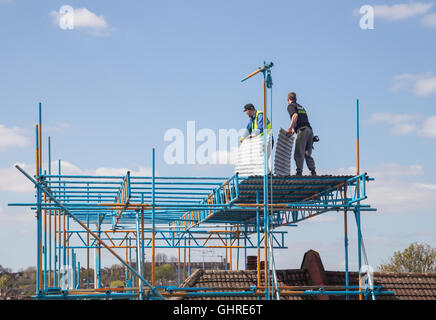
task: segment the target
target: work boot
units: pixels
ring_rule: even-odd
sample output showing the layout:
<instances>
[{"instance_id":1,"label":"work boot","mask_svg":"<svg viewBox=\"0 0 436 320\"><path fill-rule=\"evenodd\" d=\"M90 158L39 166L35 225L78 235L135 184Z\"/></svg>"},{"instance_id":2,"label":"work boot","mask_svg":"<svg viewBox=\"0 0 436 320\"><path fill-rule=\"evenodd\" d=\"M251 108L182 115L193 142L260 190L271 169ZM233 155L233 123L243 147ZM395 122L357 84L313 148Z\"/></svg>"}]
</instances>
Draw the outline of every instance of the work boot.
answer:
<instances>
[{"instance_id":1,"label":"work boot","mask_svg":"<svg viewBox=\"0 0 436 320\"><path fill-rule=\"evenodd\" d=\"M313 170L311 170L311 174L312 176L316 176L317 175L315 169Z\"/></svg>"},{"instance_id":2,"label":"work boot","mask_svg":"<svg viewBox=\"0 0 436 320\"><path fill-rule=\"evenodd\" d=\"M296 175L297 176L302 176L302 170L298 170L297 168Z\"/></svg>"}]
</instances>

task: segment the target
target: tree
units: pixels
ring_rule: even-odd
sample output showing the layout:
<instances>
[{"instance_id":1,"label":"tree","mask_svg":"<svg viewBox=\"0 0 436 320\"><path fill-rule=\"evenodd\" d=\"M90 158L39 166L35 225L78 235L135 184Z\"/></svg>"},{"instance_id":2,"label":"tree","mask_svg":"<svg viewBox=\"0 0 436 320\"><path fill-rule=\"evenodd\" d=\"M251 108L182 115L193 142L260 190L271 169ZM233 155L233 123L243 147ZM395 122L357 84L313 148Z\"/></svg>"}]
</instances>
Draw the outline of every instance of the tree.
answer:
<instances>
[{"instance_id":1,"label":"tree","mask_svg":"<svg viewBox=\"0 0 436 320\"><path fill-rule=\"evenodd\" d=\"M7 274L5 274L0 277L0 287L1 289L5 289L12 288L14 284L14 280L11 275Z\"/></svg>"},{"instance_id":2,"label":"tree","mask_svg":"<svg viewBox=\"0 0 436 320\"><path fill-rule=\"evenodd\" d=\"M110 285L110 288L120 288L124 287L124 282L120 280L114 280L116 281L112 281Z\"/></svg>"},{"instance_id":3,"label":"tree","mask_svg":"<svg viewBox=\"0 0 436 320\"><path fill-rule=\"evenodd\" d=\"M172 268L170 264L163 264L163 265L156 267L155 272L156 278L160 280L168 280L172 279L174 275L173 272Z\"/></svg>"},{"instance_id":4,"label":"tree","mask_svg":"<svg viewBox=\"0 0 436 320\"><path fill-rule=\"evenodd\" d=\"M155 260L158 265L159 265L163 264L167 262L167 255L163 253L157 253L156 256L156 260Z\"/></svg>"},{"instance_id":5,"label":"tree","mask_svg":"<svg viewBox=\"0 0 436 320\"><path fill-rule=\"evenodd\" d=\"M403 251L396 251L393 256L389 258L389 263L385 264L381 264L379 267L380 271L385 272L410 272L427 273L436 272L436 249L427 244L419 244L415 242Z\"/></svg>"},{"instance_id":6,"label":"tree","mask_svg":"<svg viewBox=\"0 0 436 320\"><path fill-rule=\"evenodd\" d=\"M0 266L0 273L11 273L12 271L12 269L4 267L1 265Z\"/></svg>"},{"instance_id":7,"label":"tree","mask_svg":"<svg viewBox=\"0 0 436 320\"><path fill-rule=\"evenodd\" d=\"M178 258L174 256L170 256L168 260L170 262L178 262Z\"/></svg>"},{"instance_id":8,"label":"tree","mask_svg":"<svg viewBox=\"0 0 436 320\"><path fill-rule=\"evenodd\" d=\"M32 266L27 268L23 271L23 275L24 277L29 279L33 282L37 281L36 280L36 267L35 267Z\"/></svg>"}]
</instances>

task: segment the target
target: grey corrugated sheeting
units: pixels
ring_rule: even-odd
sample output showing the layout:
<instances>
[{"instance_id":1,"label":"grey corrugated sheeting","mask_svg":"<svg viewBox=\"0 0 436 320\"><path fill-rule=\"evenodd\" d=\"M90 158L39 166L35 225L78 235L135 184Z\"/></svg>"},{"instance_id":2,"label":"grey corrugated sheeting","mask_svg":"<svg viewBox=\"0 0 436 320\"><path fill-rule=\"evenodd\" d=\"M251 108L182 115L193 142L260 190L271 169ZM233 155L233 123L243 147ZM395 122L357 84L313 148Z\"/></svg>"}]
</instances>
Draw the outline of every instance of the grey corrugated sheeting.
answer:
<instances>
[{"instance_id":1,"label":"grey corrugated sheeting","mask_svg":"<svg viewBox=\"0 0 436 320\"><path fill-rule=\"evenodd\" d=\"M269 176L268 181L269 186L272 182L272 189L273 193L272 204L289 204L304 201L310 197L317 198L317 194L332 189L336 189L346 183L352 176L345 175L335 176L331 175L311 176ZM263 191L264 175L246 177L239 182L239 196L232 207L228 209L220 210L215 211L212 217L208 220L209 222L234 221L247 221L256 217L256 212L252 210L248 210L238 207L238 205L249 204L256 204L258 199L261 204L263 200ZM269 193L271 192L271 188L269 188Z\"/></svg>"},{"instance_id":2,"label":"grey corrugated sheeting","mask_svg":"<svg viewBox=\"0 0 436 320\"><path fill-rule=\"evenodd\" d=\"M269 185L272 182L273 198L274 203L289 203L301 201L308 197L331 188L335 188L337 185L345 183L351 176L346 175L336 176L331 175L309 176L291 176L268 176L272 181L269 181ZM239 197L236 203L256 203L256 193L259 193L259 199L263 200L263 180L264 176L252 176L244 180L239 183Z\"/></svg>"},{"instance_id":3,"label":"grey corrugated sheeting","mask_svg":"<svg viewBox=\"0 0 436 320\"><path fill-rule=\"evenodd\" d=\"M288 136L286 132L282 127L280 129L276 145L275 155L274 162L274 174L277 176L288 176L291 171L291 158L293 145L294 141L294 137Z\"/></svg>"}]
</instances>

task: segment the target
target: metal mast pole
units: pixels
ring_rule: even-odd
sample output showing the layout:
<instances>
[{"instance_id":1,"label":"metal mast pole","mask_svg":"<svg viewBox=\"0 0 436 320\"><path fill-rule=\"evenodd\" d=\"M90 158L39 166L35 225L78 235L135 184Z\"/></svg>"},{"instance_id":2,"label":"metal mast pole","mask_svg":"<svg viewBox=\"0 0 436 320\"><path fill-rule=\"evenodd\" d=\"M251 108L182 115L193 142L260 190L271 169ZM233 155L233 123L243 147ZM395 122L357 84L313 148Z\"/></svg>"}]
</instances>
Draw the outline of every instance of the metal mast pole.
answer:
<instances>
[{"instance_id":1,"label":"metal mast pole","mask_svg":"<svg viewBox=\"0 0 436 320\"><path fill-rule=\"evenodd\" d=\"M37 187L37 208L36 212L37 226L37 259L36 282L36 294L37 298L40 294L41 286L41 250L42 252L41 243L41 202L41 191ZM39 161L40 157L39 156L40 149L39 142L39 126L40 125L36 124L36 180L39 184L40 180L39 172L40 174Z\"/></svg>"},{"instance_id":2,"label":"metal mast pole","mask_svg":"<svg viewBox=\"0 0 436 320\"><path fill-rule=\"evenodd\" d=\"M361 236L360 213L360 201L358 201L356 206L355 213L355 217L357 226L358 246L358 258L359 280L359 292L361 285L361 275L360 273L362 265L361 258ZM360 140L359 133L359 98L356 101L356 175L358 176L360 173L360 153L359 138ZM357 197L360 198L360 189L359 184L356 187ZM362 295L359 295L359 300L362 300Z\"/></svg>"},{"instance_id":3,"label":"metal mast pole","mask_svg":"<svg viewBox=\"0 0 436 320\"><path fill-rule=\"evenodd\" d=\"M154 288L155 284L155 150L153 147L152 152L152 285Z\"/></svg>"},{"instance_id":4,"label":"metal mast pole","mask_svg":"<svg viewBox=\"0 0 436 320\"><path fill-rule=\"evenodd\" d=\"M264 218L264 255L265 259L264 263L265 291L265 299L269 299L269 275L268 268L269 270L268 261L268 248L269 226L268 203L268 156L267 133L268 135L267 126L267 114L266 91L266 82L267 72L273 67L273 63L266 64L264 61L263 67L259 68L255 71L240 81L242 82L250 78L258 73L262 72L263 76L262 86L263 98L263 144L264 166L263 191L264 201L263 200Z\"/></svg>"}]
</instances>

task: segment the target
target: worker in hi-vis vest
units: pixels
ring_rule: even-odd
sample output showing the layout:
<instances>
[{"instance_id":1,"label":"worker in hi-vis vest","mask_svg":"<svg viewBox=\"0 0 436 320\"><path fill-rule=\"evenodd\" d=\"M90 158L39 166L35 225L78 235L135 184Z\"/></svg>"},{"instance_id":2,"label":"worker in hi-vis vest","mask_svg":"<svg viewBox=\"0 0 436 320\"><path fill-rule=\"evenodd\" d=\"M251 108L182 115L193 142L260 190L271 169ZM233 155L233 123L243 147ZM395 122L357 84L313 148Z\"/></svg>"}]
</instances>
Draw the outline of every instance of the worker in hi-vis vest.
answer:
<instances>
[{"instance_id":1,"label":"worker in hi-vis vest","mask_svg":"<svg viewBox=\"0 0 436 320\"><path fill-rule=\"evenodd\" d=\"M241 143L245 138L249 137L251 138L263 134L263 112L261 111L257 111L253 105L254 104L246 104L244 107L244 111L250 119L246 129L243 135L241 136L240 141ZM271 124L269 120L267 118L267 129L270 130L271 128ZM272 144L274 143L272 139Z\"/></svg>"}]
</instances>

